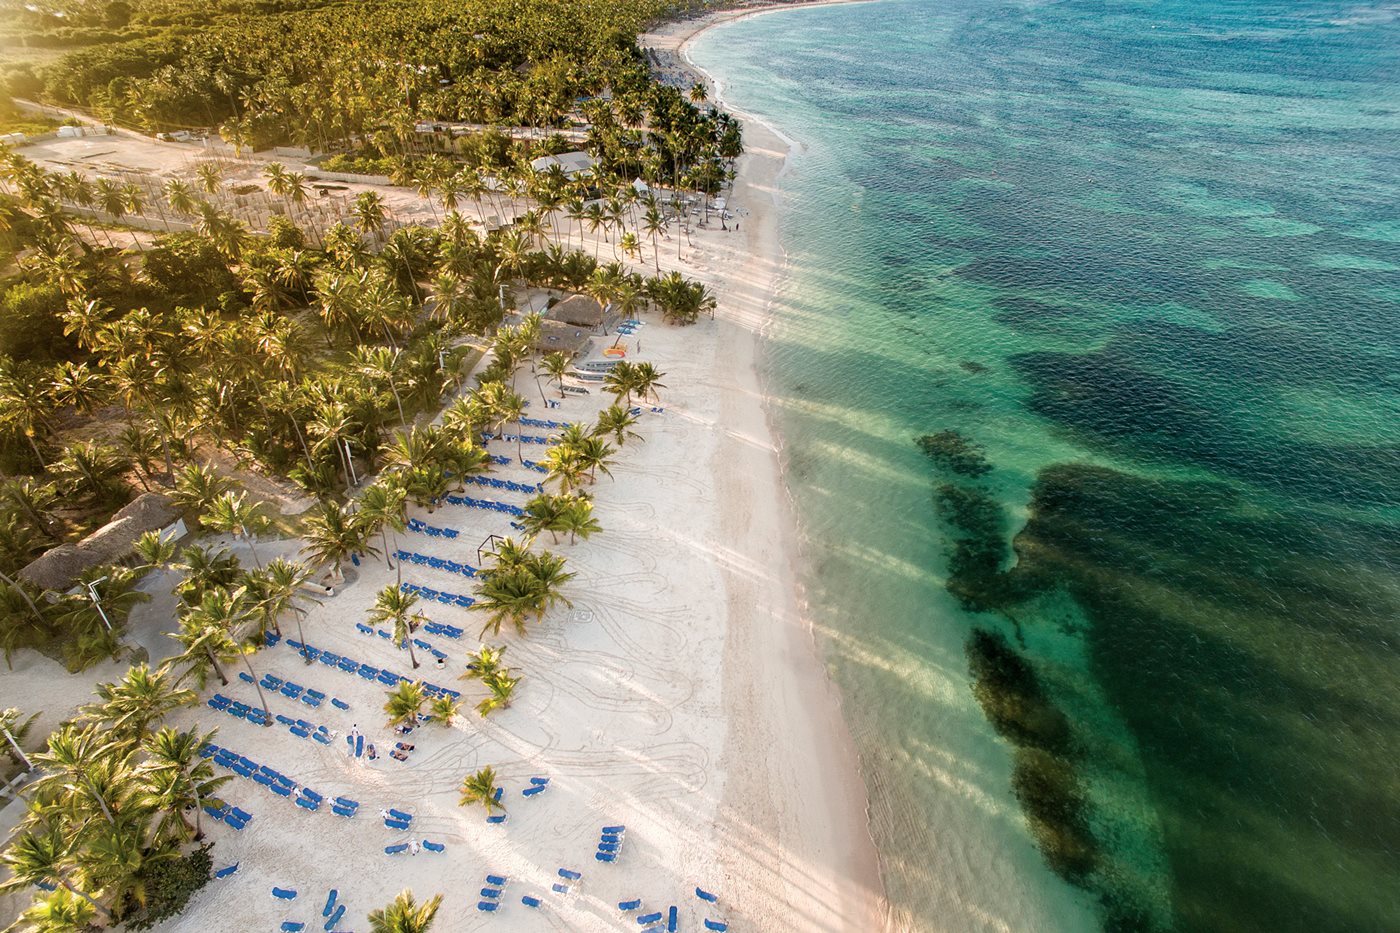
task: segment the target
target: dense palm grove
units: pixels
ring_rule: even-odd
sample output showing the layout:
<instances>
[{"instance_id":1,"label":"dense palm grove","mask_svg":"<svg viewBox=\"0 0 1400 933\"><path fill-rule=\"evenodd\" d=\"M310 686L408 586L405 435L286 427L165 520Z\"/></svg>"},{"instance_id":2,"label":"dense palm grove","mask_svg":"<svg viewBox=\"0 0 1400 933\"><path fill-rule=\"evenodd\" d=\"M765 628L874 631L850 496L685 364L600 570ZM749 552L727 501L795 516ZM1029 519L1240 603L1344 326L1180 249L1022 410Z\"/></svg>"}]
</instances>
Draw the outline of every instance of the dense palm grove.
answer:
<instances>
[{"instance_id":1,"label":"dense palm grove","mask_svg":"<svg viewBox=\"0 0 1400 933\"><path fill-rule=\"evenodd\" d=\"M9 661L19 650L40 649L76 670L126 653L123 635L145 574L175 572L179 654L156 668L139 662L47 740L21 835L5 854L13 888L38 891L20 928L57 932L120 921L137 930L179 910L210 872L198 814L222 784L197 752L208 736L161 722L235 667L252 673L265 634L302 623L307 580L339 581L351 556L391 562L411 505L429 509L492 465L481 436L519 428L529 398L562 391L571 359L539 350L541 317L514 314L514 297L530 289L585 293L630 317L650 309L681 325L715 310L706 288L660 266L662 249L682 251L690 223L669 198L718 191L740 152L738 125L692 96L650 81L634 35L667 5L647 2L201 2L30 3L9 11L9 30L35 46L73 49L49 65L6 65L6 91L149 132L211 126L240 149L294 143L387 173L432 202L437 224L406 223L375 190L361 193L329 222L306 209L307 177L266 162L262 184L279 207L269 218L240 213L218 162L200 163L196 180L150 184L40 167L18 150L0 152L0 380L0 647ZM646 363L620 363L603 386L616 397L593 425L566 428L541 459L548 491L535 496L476 583L483 635L525 629L566 598L567 562L535 541L575 541L600 531L589 491L633 433L632 400L656 397L663 375ZM135 561L86 571L78 583L101 582L101 609L83 586L62 594L33 587L17 571L54 545L83 537L144 489L168 494L195 530L230 534L247 546L247 561L204 539L181 547L152 533L138 542ZM578 176L530 169L530 159L569 147L545 132L520 140L510 127L562 128L571 119L584 126L595 169ZM522 677L502 664L502 647L485 645L471 657L480 716L506 706ZM412 632L424 620L415 595L390 586L377 595L370 619L412 652ZM426 715L450 724L458 707L406 683L385 698L390 723ZM290 519L238 486L253 473L297 486L318 504ZM373 928L403 929L437 910L406 898L371 917ZM299 560L258 555L256 537L274 529L303 540ZM425 143L413 127L424 119L489 124ZM23 744L24 715L10 709L0 720ZM480 783L489 797L491 774L464 781L464 805ZM482 227L487 205L513 223ZM180 232L136 232L178 218Z\"/></svg>"}]
</instances>

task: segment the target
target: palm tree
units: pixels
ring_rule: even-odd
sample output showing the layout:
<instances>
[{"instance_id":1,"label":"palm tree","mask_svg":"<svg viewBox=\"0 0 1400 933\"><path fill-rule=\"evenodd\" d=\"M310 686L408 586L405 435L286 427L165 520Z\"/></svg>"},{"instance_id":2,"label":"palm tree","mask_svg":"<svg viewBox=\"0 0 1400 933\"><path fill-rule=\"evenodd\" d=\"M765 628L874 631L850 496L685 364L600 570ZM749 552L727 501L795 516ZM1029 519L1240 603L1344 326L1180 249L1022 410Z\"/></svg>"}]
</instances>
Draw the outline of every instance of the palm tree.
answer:
<instances>
[{"instance_id":1,"label":"palm tree","mask_svg":"<svg viewBox=\"0 0 1400 933\"><path fill-rule=\"evenodd\" d=\"M212 507L215 501L232 487L232 483L215 472L211 467L190 462L176 472L174 479L174 488L169 494L174 503L186 511L201 515L206 514Z\"/></svg>"},{"instance_id":2,"label":"palm tree","mask_svg":"<svg viewBox=\"0 0 1400 933\"><path fill-rule=\"evenodd\" d=\"M199 520L202 525L216 532L231 534L235 538L246 538L256 567L262 568L254 543L256 536L271 527L271 520L261 512L261 503L248 501L246 493L226 491L217 497Z\"/></svg>"},{"instance_id":3,"label":"palm tree","mask_svg":"<svg viewBox=\"0 0 1400 933\"><path fill-rule=\"evenodd\" d=\"M666 373L658 372L650 362L641 362L633 365L632 380L632 389L644 399L649 397L659 402L659 396L655 390L667 387L659 381Z\"/></svg>"},{"instance_id":4,"label":"palm tree","mask_svg":"<svg viewBox=\"0 0 1400 933\"><path fill-rule=\"evenodd\" d=\"M379 530L387 564L391 569L396 567L391 558L391 548L387 536L388 532L402 533L407 529L406 519L407 492L398 474L385 474L365 489L359 500L359 514L367 526Z\"/></svg>"},{"instance_id":5,"label":"palm tree","mask_svg":"<svg viewBox=\"0 0 1400 933\"><path fill-rule=\"evenodd\" d=\"M587 496L575 496L570 498L562 510L558 520L559 530L570 533L570 543L574 544L579 536L586 540L593 534L602 531L601 525L593 515L593 503Z\"/></svg>"},{"instance_id":6,"label":"palm tree","mask_svg":"<svg viewBox=\"0 0 1400 933\"><path fill-rule=\"evenodd\" d=\"M183 216L191 216L196 212L198 199L189 183L180 179L173 178L166 181L163 188L168 205L177 214Z\"/></svg>"},{"instance_id":7,"label":"palm tree","mask_svg":"<svg viewBox=\"0 0 1400 933\"><path fill-rule=\"evenodd\" d=\"M74 887L70 877L81 840L77 834L55 828L41 834L31 832L21 835L8 846L1 857L11 876L0 883L0 891L9 892L47 884L56 884L68 893L81 899L110 922L112 913L97 903L92 896Z\"/></svg>"},{"instance_id":8,"label":"palm tree","mask_svg":"<svg viewBox=\"0 0 1400 933\"><path fill-rule=\"evenodd\" d=\"M215 732L201 733L194 729L181 732L166 726L145 740L144 747L148 757L140 770L148 785L142 801L161 815L163 833L174 827L177 841L188 839L192 828L195 841L203 838L201 812L205 802L233 776L216 776L207 760L198 751L215 737ZM195 824L190 828L181 814L187 808L193 808Z\"/></svg>"},{"instance_id":9,"label":"palm tree","mask_svg":"<svg viewBox=\"0 0 1400 933\"><path fill-rule=\"evenodd\" d=\"M110 826L116 823L115 811L124 804L123 793L131 788L131 784L113 780L125 767L130 756L129 745L111 741L103 732L91 726L81 728L69 722L50 735L45 750L34 755L32 759L42 775L33 785L35 799L44 799L44 795L51 793L79 809L95 808Z\"/></svg>"},{"instance_id":10,"label":"palm tree","mask_svg":"<svg viewBox=\"0 0 1400 933\"><path fill-rule=\"evenodd\" d=\"M540 462L547 470L547 481L557 482L562 492L567 493L581 482L585 470L578 452L574 447L562 444L548 448L544 457Z\"/></svg>"},{"instance_id":11,"label":"palm tree","mask_svg":"<svg viewBox=\"0 0 1400 933\"><path fill-rule=\"evenodd\" d=\"M384 227L387 217L384 200L377 191L365 191L355 197L351 205L351 215L355 218L356 228L366 235L377 235Z\"/></svg>"},{"instance_id":12,"label":"palm tree","mask_svg":"<svg viewBox=\"0 0 1400 933\"><path fill-rule=\"evenodd\" d=\"M464 778L461 788L460 806L466 807L480 804L491 815L496 809L505 810L505 806L496 799L497 777L494 768L487 766Z\"/></svg>"},{"instance_id":13,"label":"palm tree","mask_svg":"<svg viewBox=\"0 0 1400 933\"><path fill-rule=\"evenodd\" d=\"M368 543L366 526L360 518L346 507L330 501L324 501L305 519L303 536L307 539L302 552L311 563L318 565L331 563L334 579L343 579L341 568L344 561L356 553L377 554Z\"/></svg>"},{"instance_id":14,"label":"palm tree","mask_svg":"<svg viewBox=\"0 0 1400 933\"><path fill-rule=\"evenodd\" d=\"M486 675L481 678L483 683L490 691L490 695L479 702L476 706L476 710L483 719L490 713L500 709L508 707L515 688L520 681L520 677L514 677L503 671L498 671Z\"/></svg>"},{"instance_id":15,"label":"palm tree","mask_svg":"<svg viewBox=\"0 0 1400 933\"><path fill-rule=\"evenodd\" d=\"M504 654L508 646L495 647L483 644L475 651L468 654L469 659L465 673L461 675L462 679L483 679L488 676L504 670L502 663Z\"/></svg>"},{"instance_id":16,"label":"palm tree","mask_svg":"<svg viewBox=\"0 0 1400 933\"><path fill-rule=\"evenodd\" d=\"M203 191L211 195L218 194L222 186L222 172L219 166L213 162L202 162L196 168L196 173Z\"/></svg>"},{"instance_id":17,"label":"palm tree","mask_svg":"<svg viewBox=\"0 0 1400 933\"><path fill-rule=\"evenodd\" d=\"M405 724L416 725L422 709L428 698L422 681L401 681L398 685L389 691L383 708L388 716L388 724L392 727Z\"/></svg>"},{"instance_id":18,"label":"palm tree","mask_svg":"<svg viewBox=\"0 0 1400 933\"><path fill-rule=\"evenodd\" d=\"M548 374L549 378L559 386L560 399L564 398L563 381L568 374L573 362L567 353L557 351L545 355L540 362L541 369Z\"/></svg>"},{"instance_id":19,"label":"palm tree","mask_svg":"<svg viewBox=\"0 0 1400 933\"><path fill-rule=\"evenodd\" d=\"M462 702L448 695L434 696L428 703L428 711L434 721L445 727L450 726L453 720L458 714Z\"/></svg>"},{"instance_id":20,"label":"palm tree","mask_svg":"<svg viewBox=\"0 0 1400 933\"><path fill-rule=\"evenodd\" d=\"M631 408L631 395L635 388L635 365L625 360L617 363L605 376L603 386L604 390L614 395L616 400L621 400L624 395L626 398L626 407Z\"/></svg>"},{"instance_id":21,"label":"palm tree","mask_svg":"<svg viewBox=\"0 0 1400 933\"><path fill-rule=\"evenodd\" d=\"M600 412L592 433L599 437L611 435L619 447L624 445L627 439L641 440L640 435L629 429L637 423L637 418L627 409L615 403Z\"/></svg>"},{"instance_id":22,"label":"palm tree","mask_svg":"<svg viewBox=\"0 0 1400 933\"><path fill-rule=\"evenodd\" d=\"M309 569L302 563L279 557L273 559L262 572L261 599L260 608L277 628L277 618L286 610L291 610L297 627L298 640L305 644L302 623L307 611L296 603L299 598L305 598L303 588L311 576ZM311 663L310 657L303 651L307 664Z\"/></svg>"},{"instance_id":23,"label":"palm tree","mask_svg":"<svg viewBox=\"0 0 1400 933\"><path fill-rule=\"evenodd\" d=\"M119 739L140 742L145 738L152 724L158 722L175 709L195 703L198 698L194 691L176 687L167 669L152 670L145 662L130 667L121 680L115 683L100 683L93 689L100 702L86 705L80 709L84 718L101 726Z\"/></svg>"},{"instance_id":24,"label":"palm tree","mask_svg":"<svg viewBox=\"0 0 1400 933\"><path fill-rule=\"evenodd\" d=\"M255 611L246 598L247 590L241 587L232 591L222 588L216 588L206 592L198 605L186 608L180 620L181 631L170 636L185 646L185 652L167 662L170 666L186 665L186 670L176 682L191 674L195 675L196 683L203 686L211 669L218 677L223 685L229 684L221 664L241 659L253 682L265 715L265 724L270 725L272 718L262 688L248 659L249 650L235 640L235 634L253 620Z\"/></svg>"},{"instance_id":25,"label":"palm tree","mask_svg":"<svg viewBox=\"0 0 1400 933\"><path fill-rule=\"evenodd\" d=\"M580 468L589 470L589 482L593 483L599 470L611 477L609 466L612 462L611 455L615 452L615 448L605 442L602 438L595 436L590 436L574 447Z\"/></svg>"},{"instance_id":26,"label":"palm tree","mask_svg":"<svg viewBox=\"0 0 1400 933\"><path fill-rule=\"evenodd\" d=\"M92 922L96 915L96 908L81 895L71 894L67 889L61 888L34 899L29 907L22 913L13 929L22 929L31 933L85 933L93 928Z\"/></svg>"},{"instance_id":27,"label":"palm tree","mask_svg":"<svg viewBox=\"0 0 1400 933\"><path fill-rule=\"evenodd\" d=\"M103 501L117 493L121 487L119 479L129 466L115 449L92 441L87 441L73 444L65 448L61 456L52 466L53 471L67 479L74 490L86 491L95 501Z\"/></svg>"},{"instance_id":28,"label":"palm tree","mask_svg":"<svg viewBox=\"0 0 1400 933\"><path fill-rule=\"evenodd\" d=\"M441 904L442 896L438 894L421 904L417 903L411 891L405 889L391 902L383 908L371 911L368 916L371 933L426 933L431 927Z\"/></svg>"},{"instance_id":29,"label":"palm tree","mask_svg":"<svg viewBox=\"0 0 1400 933\"><path fill-rule=\"evenodd\" d=\"M526 502L523 513L519 518L519 523L524 526L526 533L533 537L546 530L550 531L556 544L558 543L558 534L561 516L569 497L543 494L534 497Z\"/></svg>"},{"instance_id":30,"label":"palm tree","mask_svg":"<svg viewBox=\"0 0 1400 933\"><path fill-rule=\"evenodd\" d=\"M525 621L531 614L538 611L542 603L542 588L533 575L523 569L513 568L505 571L495 569L484 575L476 593L475 602L470 606L471 610L487 613L488 617L481 631L482 638L489 629L497 636L503 623L508 620L523 634Z\"/></svg>"},{"instance_id":31,"label":"palm tree","mask_svg":"<svg viewBox=\"0 0 1400 933\"><path fill-rule=\"evenodd\" d=\"M387 586L376 595L375 602L369 613L369 622L376 625L390 625L393 629L393 640L398 648L408 647L412 668L416 670L419 666L413 649L412 636L423 616L412 611L419 600L417 595L403 590L391 584Z\"/></svg>"}]
</instances>

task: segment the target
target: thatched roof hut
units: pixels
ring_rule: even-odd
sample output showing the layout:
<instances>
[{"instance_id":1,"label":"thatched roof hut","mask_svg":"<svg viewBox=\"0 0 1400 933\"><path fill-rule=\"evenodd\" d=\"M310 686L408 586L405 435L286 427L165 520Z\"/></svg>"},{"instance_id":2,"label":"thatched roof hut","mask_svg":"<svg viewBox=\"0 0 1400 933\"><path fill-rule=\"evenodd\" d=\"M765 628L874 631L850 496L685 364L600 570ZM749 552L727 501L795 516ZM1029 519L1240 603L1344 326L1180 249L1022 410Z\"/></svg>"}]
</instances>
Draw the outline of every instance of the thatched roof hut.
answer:
<instances>
[{"instance_id":1,"label":"thatched roof hut","mask_svg":"<svg viewBox=\"0 0 1400 933\"><path fill-rule=\"evenodd\" d=\"M122 561L130 555L137 540L147 531L162 531L174 527L182 536L181 511L167 496L148 491L117 512L109 522L77 543L63 543L49 550L19 571L19 576L43 589L61 592L68 590L83 572L93 567Z\"/></svg>"},{"instance_id":2,"label":"thatched roof hut","mask_svg":"<svg viewBox=\"0 0 1400 933\"><path fill-rule=\"evenodd\" d=\"M554 320L541 320L539 336L535 343L535 348L541 353L564 352L572 359L588 347L590 339L589 332L577 326Z\"/></svg>"},{"instance_id":3,"label":"thatched roof hut","mask_svg":"<svg viewBox=\"0 0 1400 933\"><path fill-rule=\"evenodd\" d=\"M605 311L598 301L585 295L573 295L555 304L545 312L544 318L580 327L594 328L602 325L605 318Z\"/></svg>"}]
</instances>

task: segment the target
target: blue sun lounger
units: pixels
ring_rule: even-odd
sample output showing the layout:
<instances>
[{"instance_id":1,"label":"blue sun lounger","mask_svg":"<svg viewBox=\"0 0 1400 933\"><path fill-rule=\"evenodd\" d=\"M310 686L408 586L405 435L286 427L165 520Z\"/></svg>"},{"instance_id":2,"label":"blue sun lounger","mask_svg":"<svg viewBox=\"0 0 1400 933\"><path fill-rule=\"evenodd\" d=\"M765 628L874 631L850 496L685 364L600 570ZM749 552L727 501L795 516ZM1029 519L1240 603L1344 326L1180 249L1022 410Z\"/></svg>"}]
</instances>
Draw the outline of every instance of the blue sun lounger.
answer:
<instances>
[{"instance_id":1,"label":"blue sun lounger","mask_svg":"<svg viewBox=\"0 0 1400 933\"><path fill-rule=\"evenodd\" d=\"M678 910L677 906L673 905L669 908L666 928L669 933L677 933L678 923Z\"/></svg>"},{"instance_id":2,"label":"blue sun lounger","mask_svg":"<svg viewBox=\"0 0 1400 933\"><path fill-rule=\"evenodd\" d=\"M485 875L485 881L489 884L497 886L504 886L507 882L507 877L491 874Z\"/></svg>"},{"instance_id":3,"label":"blue sun lounger","mask_svg":"<svg viewBox=\"0 0 1400 933\"><path fill-rule=\"evenodd\" d=\"M487 817L486 822L489 824L496 825L503 824L507 818L507 814L499 814Z\"/></svg>"},{"instance_id":4,"label":"blue sun lounger","mask_svg":"<svg viewBox=\"0 0 1400 933\"><path fill-rule=\"evenodd\" d=\"M499 906L496 902L488 901L480 901L477 906L479 911L488 912L495 912Z\"/></svg>"},{"instance_id":5,"label":"blue sun lounger","mask_svg":"<svg viewBox=\"0 0 1400 933\"><path fill-rule=\"evenodd\" d=\"M305 922L283 921L279 929L285 933L299 933L305 929Z\"/></svg>"},{"instance_id":6,"label":"blue sun lounger","mask_svg":"<svg viewBox=\"0 0 1400 933\"><path fill-rule=\"evenodd\" d=\"M426 850L439 853L445 851L445 844L437 843L424 839L422 842L422 847Z\"/></svg>"},{"instance_id":7,"label":"blue sun lounger","mask_svg":"<svg viewBox=\"0 0 1400 933\"><path fill-rule=\"evenodd\" d=\"M522 904L528 907L535 909L539 908L540 904L540 900L538 898L528 895L524 895L521 899Z\"/></svg>"},{"instance_id":8,"label":"blue sun lounger","mask_svg":"<svg viewBox=\"0 0 1400 933\"><path fill-rule=\"evenodd\" d=\"M598 852L610 852L615 853L619 850L620 846L614 843L600 843L598 847Z\"/></svg>"},{"instance_id":9,"label":"blue sun lounger","mask_svg":"<svg viewBox=\"0 0 1400 933\"><path fill-rule=\"evenodd\" d=\"M322 912L322 917L329 917L334 908L338 897L338 890L333 888L329 891L326 903Z\"/></svg>"},{"instance_id":10,"label":"blue sun lounger","mask_svg":"<svg viewBox=\"0 0 1400 933\"><path fill-rule=\"evenodd\" d=\"M499 899L502 892L500 888L483 887L480 891L480 896L485 898L494 899Z\"/></svg>"},{"instance_id":11,"label":"blue sun lounger","mask_svg":"<svg viewBox=\"0 0 1400 933\"><path fill-rule=\"evenodd\" d=\"M640 909L641 901L640 897L632 900L619 902L617 907L621 912L626 913Z\"/></svg>"},{"instance_id":12,"label":"blue sun lounger","mask_svg":"<svg viewBox=\"0 0 1400 933\"><path fill-rule=\"evenodd\" d=\"M522 796L527 797L533 797L543 792L546 788L542 785L535 785L522 790Z\"/></svg>"},{"instance_id":13,"label":"blue sun lounger","mask_svg":"<svg viewBox=\"0 0 1400 933\"><path fill-rule=\"evenodd\" d=\"M409 849L409 843L401 843L384 847L384 853L392 855L401 854Z\"/></svg>"},{"instance_id":14,"label":"blue sun lounger","mask_svg":"<svg viewBox=\"0 0 1400 933\"><path fill-rule=\"evenodd\" d=\"M238 872L241 863L234 863L226 867L215 871L213 877L219 879L230 877Z\"/></svg>"},{"instance_id":15,"label":"blue sun lounger","mask_svg":"<svg viewBox=\"0 0 1400 933\"><path fill-rule=\"evenodd\" d=\"M658 922L664 917L662 912L657 911L652 913L638 916L636 919L637 924L643 926Z\"/></svg>"},{"instance_id":16,"label":"blue sun lounger","mask_svg":"<svg viewBox=\"0 0 1400 933\"><path fill-rule=\"evenodd\" d=\"M282 900L291 900L296 898L298 892L293 889L282 889L274 886L271 891L273 897Z\"/></svg>"},{"instance_id":17,"label":"blue sun lounger","mask_svg":"<svg viewBox=\"0 0 1400 933\"><path fill-rule=\"evenodd\" d=\"M727 923L706 918L704 922L705 929L716 933L725 933L728 928Z\"/></svg>"},{"instance_id":18,"label":"blue sun lounger","mask_svg":"<svg viewBox=\"0 0 1400 933\"><path fill-rule=\"evenodd\" d=\"M349 704L338 698L333 697L331 700L333 706L338 709L348 711L350 708Z\"/></svg>"},{"instance_id":19,"label":"blue sun lounger","mask_svg":"<svg viewBox=\"0 0 1400 933\"><path fill-rule=\"evenodd\" d=\"M568 880L576 881L581 879L581 872L560 867L557 872L559 876Z\"/></svg>"},{"instance_id":20,"label":"blue sun lounger","mask_svg":"<svg viewBox=\"0 0 1400 933\"><path fill-rule=\"evenodd\" d=\"M299 797L294 801L297 806L310 811L317 811L319 808L319 803L308 799L304 797Z\"/></svg>"},{"instance_id":21,"label":"blue sun lounger","mask_svg":"<svg viewBox=\"0 0 1400 933\"><path fill-rule=\"evenodd\" d=\"M602 851L595 853L595 859L600 862L610 863L615 861L617 856L616 853L603 852Z\"/></svg>"},{"instance_id":22,"label":"blue sun lounger","mask_svg":"<svg viewBox=\"0 0 1400 933\"><path fill-rule=\"evenodd\" d=\"M563 894L567 894L571 893L571 886L561 883L554 883L552 886L552 890L557 893Z\"/></svg>"},{"instance_id":23,"label":"blue sun lounger","mask_svg":"<svg viewBox=\"0 0 1400 933\"><path fill-rule=\"evenodd\" d=\"M412 814L406 813L391 807L387 809L388 814L395 819L405 821L411 821L413 818Z\"/></svg>"},{"instance_id":24,"label":"blue sun lounger","mask_svg":"<svg viewBox=\"0 0 1400 933\"><path fill-rule=\"evenodd\" d=\"M409 829L409 822L389 819L385 819L385 827L399 831L403 831Z\"/></svg>"},{"instance_id":25,"label":"blue sun lounger","mask_svg":"<svg viewBox=\"0 0 1400 933\"><path fill-rule=\"evenodd\" d=\"M695 889L695 894L698 899L711 903L716 903L718 899L716 894L708 892L697 886Z\"/></svg>"},{"instance_id":26,"label":"blue sun lounger","mask_svg":"<svg viewBox=\"0 0 1400 933\"><path fill-rule=\"evenodd\" d=\"M346 911L346 906L341 903L335 910L332 916L328 919L323 928L328 933L336 928Z\"/></svg>"},{"instance_id":27,"label":"blue sun lounger","mask_svg":"<svg viewBox=\"0 0 1400 933\"><path fill-rule=\"evenodd\" d=\"M604 834L620 834L625 832L625 825L616 825L614 826L606 826L602 827L601 832Z\"/></svg>"}]
</instances>

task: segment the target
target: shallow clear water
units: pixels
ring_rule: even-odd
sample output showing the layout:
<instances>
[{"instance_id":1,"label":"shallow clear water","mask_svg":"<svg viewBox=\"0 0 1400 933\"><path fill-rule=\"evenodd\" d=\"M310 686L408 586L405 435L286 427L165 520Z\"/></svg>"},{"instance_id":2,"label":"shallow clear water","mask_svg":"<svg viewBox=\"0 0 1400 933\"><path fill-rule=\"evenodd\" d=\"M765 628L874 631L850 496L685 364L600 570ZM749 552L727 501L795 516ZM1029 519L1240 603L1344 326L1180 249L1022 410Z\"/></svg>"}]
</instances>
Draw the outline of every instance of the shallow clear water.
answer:
<instances>
[{"instance_id":1,"label":"shallow clear water","mask_svg":"<svg viewBox=\"0 0 1400 933\"><path fill-rule=\"evenodd\" d=\"M783 233L792 264L767 357L808 566L807 593L860 749L887 885L900 920L918 929L1400 930L1400 572L1400 7L1384 3L1251 0L1133 3L888 0L755 17L705 33L691 55L723 81L726 100L795 139ZM1095 854L1071 888L1048 868L1011 790L1013 749L993 732L973 697L964 646L976 626L1000 633L1028 661L1072 730L1071 764ZM915 439L948 430L979 446L989 470L923 454ZM1006 574L951 561L961 539L964 556L994 554ZM975 521L948 505L975 501Z\"/></svg>"}]
</instances>

